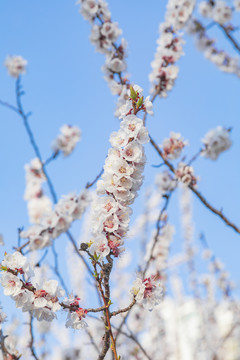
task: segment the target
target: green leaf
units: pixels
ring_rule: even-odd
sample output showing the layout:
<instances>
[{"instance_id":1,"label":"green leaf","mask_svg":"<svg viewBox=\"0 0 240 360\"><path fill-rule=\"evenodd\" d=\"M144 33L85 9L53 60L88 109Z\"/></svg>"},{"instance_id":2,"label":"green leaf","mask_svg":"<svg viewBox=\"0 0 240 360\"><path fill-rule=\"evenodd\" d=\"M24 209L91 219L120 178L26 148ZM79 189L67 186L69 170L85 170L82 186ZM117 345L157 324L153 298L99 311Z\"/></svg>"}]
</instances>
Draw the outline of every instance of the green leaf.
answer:
<instances>
[{"instance_id":1,"label":"green leaf","mask_svg":"<svg viewBox=\"0 0 240 360\"><path fill-rule=\"evenodd\" d=\"M132 86L130 86L130 98L134 100L137 98L137 94Z\"/></svg>"}]
</instances>

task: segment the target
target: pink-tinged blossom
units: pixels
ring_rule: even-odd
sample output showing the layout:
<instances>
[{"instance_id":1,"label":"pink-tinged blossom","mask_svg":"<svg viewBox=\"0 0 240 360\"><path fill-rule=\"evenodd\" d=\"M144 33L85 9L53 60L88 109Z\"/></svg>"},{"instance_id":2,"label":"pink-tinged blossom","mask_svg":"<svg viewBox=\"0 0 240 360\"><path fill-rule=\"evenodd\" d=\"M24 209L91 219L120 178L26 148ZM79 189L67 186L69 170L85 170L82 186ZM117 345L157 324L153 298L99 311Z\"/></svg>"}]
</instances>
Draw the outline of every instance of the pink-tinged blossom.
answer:
<instances>
[{"instance_id":1,"label":"pink-tinged blossom","mask_svg":"<svg viewBox=\"0 0 240 360\"><path fill-rule=\"evenodd\" d=\"M182 46L184 43L178 31L184 27L190 18L195 4L195 0L170 0L167 6L167 10L164 23L160 25L159 30L160 35L157 41L157 48L154 60L151 64L152 68L152 73L148 76L151 84L151 93L157 92L160 97L167 97L168 93L173 87L178 74L178 68L174 65L183 54Z\"/></svg>"},{"instance_id":2,"label":"pink-tinged blossom","mask_svg":"<svg viewBox=\"0 0 240 360\"><path fill-rule=\"evenodd\" d=\"M127 93L129 86L129 82L127 78L127 74L123 75L127 68L125 59L127 55L127 43L124 38L118 39L122 33L122 31L116 22L112 22L111 15L106 2L102 0L80 0L76 3L80 4L80 12L86 20L90 22L92 26L91 30L90 39L91 43L95 46L95 50L105 55L106 59L104 66L101 67L104 74L104 78L107 82L112 93L118 95L117 109L115 113L116 117L120 115L119 108L124 104L128 97Z\"/></svg>"},{"instance_id":3,"label":"pink-tinged blossom","mask_svg":"<svg viewBox=\"0 0 240 360\"><path fill-rule=\"evenodd\" d=\"M54 210L48 211L43 214L39 221L39 225L32 226L27 230L21 232L20 236L23 238L28 238L30 242L29 246L31 250L40 249L51 245L53 239L57 238L59 236L64 232L68 230L72 222L77 219L80 219L89 203L91 200L88 190L84 190L78 195L74 194L70 194L61 198L55 206Z\"/></svg>"},{"instance_id":4,"label":"pink-tinged blossom","mask_svg":"<svg viewBox=\"0 0 240 360\"><path fill-rule=\"evenodd\" d=\"M110 247L108 246L108 242L106 238L106 237L101 234L94 238L94 241L90 248L90 252L92 255L96 254L99 259L102 260L110 253Z\"/></svg>"},{"instance_id":5,"label":"pink-tinged blossom","mask_svg":"<svg viewBox=\"0 0 240 360\"><path fill-rule=\"evenodd\" d=\"M231 7L228 6L225 1L219 0L217 0L213 8L212 16L214 21L215 20L218 23L222 25L231 20L232 16L232 11Z\"/></svg>"},{"instance_id":6,"label":"pink-tinged blossom","mask_svg":"<svg viewBox=\"0 0 240 360\"><path fill-rule=\"evenodd\" d=\"M72 152L81 138L81 131L77 126L65 125L60 128L60 134L54 141L52 145L53 151L57 152L61 151L62 152L64 156L69 156Z\"/></svg>"},{"instance_id":7,"label":"pink-tinged blossom","mask_svg":"<svg viewBox=\"0 0 240 360\"><path fill-rule=\"evenodd\" d=\"M195 4L195 0L170 0L167 5L166 20L174 29L178 31L179 30L183 28L191 16L194 9Z\"/></svg>"},{"instance_id":8,"label":"pink-tinged blossom","mask_svg":"<svg viewBox=\"0 0 240 360\"><path fill-rule=\"evenodd\" d=\"M31 267L26 257L22 255L19 251L17 251L12 254L5 254L4 260L2 262L2 266L15 272L16 271L21 274L24 274L25 277L28 278L34 275L33 269Z\"/></svg>"},{"instance_id":9,"label":"pink-tinged blossom","mask_svg":"<svg viewBox=\"0 0 240 360\"><path fill-rule=\"evenodd\" d=\"M198 50L202 51L204 55L207 59L213 63L223 72L236 74L239 78L240 74L239 59L236 57L232 57L224 51L217 48L215 44L216 41L208 36L205 27L197 19L193 19L188 25L188 32L192 35L196 35L196 45Z\"/></svg>"},{"instance_id":10,"label":"pink-tinged blossom","mask_svg":"<svg viewBox=\"0 0 240 360\"><path fill-rule=\"evenodd\" d=\"M22 287L22 283L18 277L8 272L4 272L0 280L2 287L3 285L4 291L4 295L9 296L13 296L18 295L21 291Z\"/></svg>"},{"instance_id":11,"label":"pink-tinged blossom","mask_svg":"<svg viewBox=\"0 0 240 360\"><path fill-rule=\"evenodd\" d=\"M213 4L211 2L205 1L203 1L199 3L198 8L199 13L204 17L209 18L211 18L213 14Z\"/></svg>"},{"instance_id":12,"label":"pink-tinged blossom","mask_svg":"<svg viewBox=\"0 0 240 360\"><path fill-rule=\"evenodd\" d=\"M218 126L218 127L207 132L205 136L202 140L203 143L205 147L204 148L201 153L202 156L215 160L219 157L220 154L228 149L229 149L232 144L231 140L230 139L230 131L226 129L221 126Z\"/></svg>"},{"instance_id":13,"label":"pink-tinged blossom","mask_svg":"<svg viewBox=\"0 0 240 360\"><path fill-rule=\"evenodd\" d=\"M176 171L175 172L175 173L179 180L180 179L183 184L187 186L191 186L196 187L197 182L197 178L195 177L193 167L186 164L182 162L180 162Z\"/></svg>"},{"instance_id":14,"label":"pink-tinged blossom","mask_svg":"<svg viewBox=\"0 0 240 360\"><path fill-rule=\"evenodd\" d=\"M131 292L135 298L137 302L138 303L142 304L144 307L150 311L152 311L154 307L162 302L163 298L163 288L160 282L159 281L158 276L151 276L147 278L146 278L142 280L142 279L138 277L134 282Z\"/></svg>"},{"instance_id":15,"label":"pink-tinged blossom","mask_svg":"<svg viewBox=\"0 0 240 360\"><path fill-rule=\"evenodd\" d=\"M26 179L26 187L24 195L24 199L27 201L28 211L31 224L32 223L38 224L43 215L51 210L52 204L50 200L43 192L42 185L46 180L42 167L42 164L39 158L34 158L30 163L25 165Z\"/></svg>"},{"instance_id":16,"label":"pink-tinged blossom","mask_svg":"<svg viewBox=\"0 0 240 360\"><path fill-rule=\"evenodd\" d=\"M86 322L83 319L85 316L84 312L82 315L78 310L78 312L69 312L67 318L66 323L66 327L68 328L72 328L78 330L80 329L88 326ZM80 315L78 314L80 313Z\"/></svg>"},{"instance_id":17,"label":"pink-tinged blossom","mask_svg":"<svg viewBox=\"0 0 240 360\"><path fill-rule=\"evenodd\" d=\"M7 68L8 70L8 74L15 78L18 78L21 74L25 74L26 72L26 66L28 62L21 56L7 56L7 57L4 64Z\"/></svg>"},{"instance_id":18,"label":"pink-tinged blossom","mask_svg":"<svg viewBox=\"0 0 240 360\"><path fill-rule=\"evenodd\" d=\"M127 113L121 115L122 120L119 131L114 133L110 138L111 143L113 147L108 153L105 163L102 178L97 184L97 194L99 195L93 203L92 230L94 237L93 243L91 243L90 252L94 255L100 256L101 260L111 252L116 257L120 255L123 250L123 237L125 237L127 232L131 211L128 206L133 203L139 189L142 183L142 174L146 160L142 144L149 140L146 128L143 125L143 121L134 114L133 104L132 107L127 106ZM136 103L142 97L142 90L139 86L135 85L132 91L134 91ZM146 111L143 104L142 109ZM132 102L128 99L127 102ZM126 110L126 107L121 108Z\"/></svg>"},{"instance_id":19,"label":"pink-tinged blossom","mask_svg":"<svg viewBox=\"0 0 240 360\"><path fill-rule=\"evenodd\" d=\"M182 152L182 150L188 143L188 142L183 140L180 133L170 132L170 137L163 140L163 142L161 146L163 150L163 156L167 159L173 160L179 158Z\"/></svg>"}]
</instances>

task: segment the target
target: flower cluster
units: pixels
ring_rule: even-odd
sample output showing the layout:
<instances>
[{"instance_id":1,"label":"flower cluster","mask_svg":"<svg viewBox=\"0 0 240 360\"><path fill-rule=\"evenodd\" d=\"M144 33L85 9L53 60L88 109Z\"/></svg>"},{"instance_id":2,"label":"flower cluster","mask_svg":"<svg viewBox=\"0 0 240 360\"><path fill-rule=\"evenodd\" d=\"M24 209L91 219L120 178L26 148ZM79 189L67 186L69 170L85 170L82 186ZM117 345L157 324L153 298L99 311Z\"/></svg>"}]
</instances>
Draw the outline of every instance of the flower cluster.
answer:
<instances>
[{"instance_id":1,"label":"flower cluster","mask_svg":"<svg viewBox=\"0 0 240 360\"><path fill-rule=\"evenodd\" d=\"M215 40L211 38L207 35L205 27L197 20L193 19L188 27L188 32L191 34L196 36L196 45L199 50L203 52L205 57L210 61L216 65L221 71L229 73L233 73L240 77L239 59L232 57L222 50L217 49L215 45Z\"/></svg>"},{"instance_id":2,"label":"flower cluster","mask_svg":"<svg viewBox=\"0 0 240 360\"><path fill-rule=\"evenodd\" d=\"M27 230L21 232L20 236L23 238L28 238L30 243L29 246L31 250L41 249L51 244L51 239L55 239L68 230L74 220L80 219L90 201L90 197L88 191L84 189L79 195L71 194L68 195L59 200L59 201L55 206L54 210L49 211L44 213L40 219L39 224L31 227Z\"/></svg>"},{"instance_id":3,"label":"flower cluster","mask_svg":"<svg viewBox=\"0 0 240 360\"><path fill-rule=\"evenodd\" d=\"M164 171L164 172L157 174L155 178L155 183L159 192L162 194L166 194L170 192L176 187L177 183L176 179L172 177L170 173L168 171Z\"/></svg>"},{"instance_id":4,"label":"flower cluster","mask_svg":"<svg viewBox=\"0 0 240 360\"><path fill-rule=\"evenodd\" d=\"M202 140L202 141L205 146L206 147L202 150L201 155L207 158L209 158L213 160L216 160L220 154L221 153L226 150L229 149L232 144L231 140L230 139L230 131L226 129L221 126L218 126L218 127L207 132L205 136Z\"/></svg>"},{"instance_id":5,"label":"flower cluster","mask_svg":"<svg viewBox=\"0 0 240 360\"><path fill-rule=\"evenodd\" d=\"M131 292L135 298L137 302L138 303L142 304L144 307L150 311L154 310L153 309L156 305L160 304L163 298L163 289L159 281L159 276L157 275L153 275L149 277L142 280L141 277L137 277L135 281L134 282L133 287L131 290Z\"/></svg>"},{"instance_id":6,"label":"flower cluster","mask_svg":"<svg viewBox=\"0 0 240 360\"><path fill-rule=\"evenodd\" d=\"M81 130L76 126L65 125L60 128L61 134L59 134L57 138L54 141L52 145L53 150L56 152L62 151L65 157L66 156L70 155L76 146L76 144L80 141L81 137Z\"/></svg>"},{"instance_id":7,"label":"flower cluster","mask_svg":"<svg viewBox=\"0 0 240 360\"><path fill-rule=\"evenodd\" d=\"M126 77L121 74L126 71L127 66L125 61L127 44L124 38L121 39L121 43L117 46L116 42L123 31L119 28L117 23L111 21L111 15L107 3L103 0L79 0L78 2L81 6L80 11L84 18L92 23L92 29L91 31L90 40L98 52L105 54L106 58L105 64L102 68L105 75L105 79L108 83L110 89L113 94L119 94L117 109L127 100L127 91L130 86ZM116 116L119 116L118 110L116 110Z\"/></svg>"},{"instance_id":8,"label":"flower cluster","mask_svg":"<svg viewBox=\"0 0 240 360\"><path fill-rule=\"evenodd\" d=\"M186 24L192 13L194 7L195 1L177 0L170 0L168 3L165 21L159 28L160 36L157 42L158 45L154 60L151 64L153 70L149 76L149 79L151 83L151 93L157 92L162 97L167 97L167 93L171 90L178 75L178 67L174 65L184 53L183 54L182 46L184 42L181 37L177 32L180 29Z\"/></svg>"},{"instance_id":9,"label":"flower cluster","mask_svg":"<svg viewBox=\"0 0 240 360\"><path fill-rule=\"evenodd\" d=\"M219 0L215 2L206 1L202 1L199 5L198 9L200 14L205 17L210 18L211 18L218 23L222 25L231 20L232 16L232 11L231 7L228 6L225 1Z\"/></svg>"},{"instance_id":10,"label":"flower cluster","mask_svg":"<svg viewBox=\"0 0 240 360\"><path fill-rule=\"evenodd\" d=\"M145 163L145 157L143 145L149 141L147 129L143 125L143 121L135 115L140 110L145 110L142 94L142 90L139 86L134 86L129 93L131 100L132 107L122 116L122 120L119 131L111 134L110 141L112 147L109 151L105 163L102 178L97 184L97 192L99 196L93 204L92 232L94 236L90 250L91 254L95 254L101 259L106 256L111 252L116 258L122 252L123 238L126 234L132 210L128 206L133 203L142 182L142 174ZM129 108L127 103L122 111Z\"/></svg>"},{"instance_id":11,"label":"flower cluster","mask_svg":"<svg viewBox=\"0 0 240 360\"><path fill-rule=\"evenodd\" d=\"M170 137L163 140L163 142L161 146L163 150L163 154L164 158L171 160L174 160L180 157L182 150L188 143L188 142L183 140L180 133L171 132L170 135Z\"/></svg>"},{"instance_id":12,"label":"flower cluster","mask_svg":"<svg viewBox=\"0 0 240 360\"><path fill-rule=\"evenodd\" d=\"M83 320L86 316L87 312L88 311L80 307L79 306L79 302L80 298L73 298L73 297L69 299L65 299L63 303L66 305L76 310L72 311L69 311L68 314L66 323L66 327L68 328L79 329L88 326L86 322Z\"/></svg>"},{"instance_id":13,"label":"flower cluster","mask_svg":"<svg viewBox=\"0 0 240 360\"><path fill-rule=\"evenodd\" d=\"M49 198L44 194L42 189L42 185L46 180L42 167L42 164L39 158L34 158L30 164L25 164L26 180L26 189L24 195L24 200L28 201L28 210L30 222L36 224L40 222L40 220L44 213L51 211L52 204Z\"/></svg>"},{"instance_id":14,"label":"flower cluster","mask_svg":"<svg viewBox=\"0 0 240 360\"><path fill-rule=\"evenodd\" d=\"M170 0L167 5L166 20L176 31L182 29L190 18L194 9L195 4L195 0Z\"/></svg>"},{"instance_id":15,"label":"flower cluster","mask_svg":"<svg viewBox=\"0 0 240 360\"><path fill-rule=\"evenodd\" d=\"M182 162L180 162L176 171L175 172L177 178L181 180L181 182L187 186L197 187L196 186L197 182L197 178L194 176L194 172L193 167L186 164Z\"/></svg>"},{"instance_id":16,"label":"flower cluster","mask_svg":"<svg viewBox=\"0 0 240 360\"><path fill-rule=\"evenodd\" d=\"M26 72L26 66L28 62L21 56L7 56L7 57L4 64L7 67L9 75L10 75L15 78L18 78L21 74L25 74Z\"/></svg>"},{"instance_id":17,"label":"flower cluster","mask_svg":"<svg viewBox=\"0 0 240 360\"><path fill-rule=\"evenodd\" d=\"M70 302L68 306L69 299L61 303L57 300L64 295L64 291L59 286L57 280L43 280L41 286L37 282L34 286L29 280L29 278L34 276L35 274L26 257L19 252L15 252L12 254L6 254L0 268L3 273L0 282L4 289L4 295L9 296L14 300L17 308L21 308L23 312L30 311L34 317L35 317L40 321L44 320L51 321L56 317L56 312L63 308L68 311L68 316L66 326L69 327L78 328L80 327L75 325L78 318L78 323L86 315L86 311L79 307L78 301ZM69 318L75 316L75 320L70 325ZM18 275L23 275L22 280Z\"/></svg>"}]
</instances>

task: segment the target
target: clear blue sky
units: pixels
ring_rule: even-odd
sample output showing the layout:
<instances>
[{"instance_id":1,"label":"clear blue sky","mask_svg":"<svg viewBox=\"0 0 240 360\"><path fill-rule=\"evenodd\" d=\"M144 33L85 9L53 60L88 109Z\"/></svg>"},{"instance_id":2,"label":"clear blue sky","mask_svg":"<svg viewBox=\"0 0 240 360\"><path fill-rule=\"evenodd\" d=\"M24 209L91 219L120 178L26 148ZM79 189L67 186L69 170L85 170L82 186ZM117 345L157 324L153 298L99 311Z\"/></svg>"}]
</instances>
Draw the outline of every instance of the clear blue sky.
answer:
<instances>
[{"instance_id":1,"label":"clear blue sky","mask_svg":"<svg viewBox=\"0 0 240 360\"><path fill-rule=\"evenodd\" d=\"M25 109L33 112L30 122L45 159L50 153L50 144L58 133L60 127L65 123L77 125L82 129L82 140L70 158L60 158L48 168L58 195L81 190L88 180L92 180L101 169L109 146L108 138L111 132L118 129L119 123L114 117L115 100L107 87L100 69L104 62L103 56L95 52L89 41L90 26L78 13L78 8L73 1L42 0L41 2L22 0L2 0L0 6L1 39L0 61L1 65L8 54L21 55L28 60L28 72L23 78L26 95L23 100ZM233 128L232 134L233 146L215 162L201 158L195 164L195 173L201 177L198 187L211 203L220 209L236 223L240 225L240 196L239 183L240 165L239 161L240 147L239 99L240 81L236 76L222 73L196 50L192 38L186 36L185 55L179 62L180 72L176 84L168 99L160 99L154 104L155 116L147 120L150 132L159 144L172 131L180 132L191 143L186 152L190 157L200 148L200 140L208 130L220 125ZM4 236L7 245L1 252L1 258L5 250L10 251L17 240L17 227L28 225L26 205L23 199L25 184L24 164L28 163L34 156L20 119L17 115L0 107L0 127L1 131L0 154L1 173L0 184L0 231ZM143 87L145 95L148 95L150 64L154 56L159 23L163 20L166 2L157 0L149 2L141 0L122 1L118 0L110 0L109 4L113 20L118 22L129 45L128 70L133 81ZM212 249L223 260L235 281L240 285L239 269L240 237L232 229L228 228L214 215L195 199L194 204L194 217L196 225L196 237L200 232L204 232ZM14 80L8 76L5 68L0 65L0 99L14 103ZM151 183L158 170L151 167L152 164L159 164L159 159L149 144L147 148L148 163L146 170L146 184ZM170 221L179 224L178 201L176 196L170 208ZM174 245L175 251L181 248L180 237L177 232ZM232 48L220 37L219 47L227 47L233 55ZM137 201L138 207L142 206L143 201L140 197ZM74 230L78 235L78 226ZM213 35L217 36L217 32L213 31ZM136 206L135 214L139 213Z\"/></svg>"}]
</instances>

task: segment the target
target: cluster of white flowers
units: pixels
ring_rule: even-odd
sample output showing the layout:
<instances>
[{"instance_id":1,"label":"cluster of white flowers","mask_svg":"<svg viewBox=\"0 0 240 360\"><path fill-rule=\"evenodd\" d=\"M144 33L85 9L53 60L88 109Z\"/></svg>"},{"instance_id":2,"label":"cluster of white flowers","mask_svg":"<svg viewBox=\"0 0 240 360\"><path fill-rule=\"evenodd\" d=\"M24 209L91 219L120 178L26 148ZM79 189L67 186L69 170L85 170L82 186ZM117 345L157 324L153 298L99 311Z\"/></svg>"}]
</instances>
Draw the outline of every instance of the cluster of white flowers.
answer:
<instances>
[{"instance_id":1,"label":"cluster of white flowers","mask_svg":"<svg viewBox=\"0 0 240 360\"><path fill-rule=\"evenodd\" d=\"M57 138L54 141L52 145L53 150L56 152L62 151L65 157L66 156L70 155L74 149L81 138L81 130L76 126L65 125L60 128L61 135L60 133Z\"/></svg>"},{"instance_id":2,"label":"cluster of white flowers","mask_svg":"<svg viewBox=\"0 0 240 360\"><path fill-rule=\"evenodd\" d=\"M166 20L173 28L173 29L177 31L183 28L191 16L194 9L195 4L195 0L170 0L167 5Z\"/></svg>"},{"instance_id":3,"label":"cluster of white flowers","mask_svg":"<svg viewBox=\"0 0 240 360\"><path fill-rule=\"evenodd\" d=\"M35 317L40 321L44 320L51 321L56 317L56 312L63 308L68 311L68 316L66 326L68 327L79 328L79 323L82 317L85 317L86 311L79 307L79 299L71 301L73 299L66 299L60 304L58 298L64 296L64 291L59 286L57 280L47 280L41 279L41 286L37 283L33 284L29 281L29 277L33 278L35 274L26 257L17 251L12 254L6 254L4 259L1 264L0 268L3 273L0 282L4 290L4 295L9 296L14 300L17 308L21 308L23 312L30 311L34 317ZM69 322L69 318L75 317L71 324ZM23 275L22 279L18 276ZM82 327L86 325L83 323ZM71 314L76 314L75 316Z\"/></svg>"},{"instance_id":4,"label":"cluster of white flowers","mask_svg":"<svg viewBox=\"0 0 240 360\"><path fill-rule=\"evenodd\" d=\"M162 302L163 298L163 289L161 284L159 281L159 276L158 276L153 275L149 277L142 280L141 277L137 277L135 281L134 282L133 287L131 290L131 292L135 298L137 303L142 304L147 310L152 311L154 307Z\"/></svg>"},{"instance_id":5,"label":"cluster of white flowers","mask_svg":"<svg viewBox=\"0 0 240 360\"><path fill-rule=\"evenodd\" d=\"M127 44L123 37L119 46L116 42L123 31L119 28L117 23L111 21L111 15L107 3L103 0L79 0L77 3L81 5L80 12L84 17L84 18L92 23L92 28L90 38L91 43L95 46L98 52L105 54L106 58L105 66L101 67L106 77L104 77L108 84L112 93L119 95L116 113L116 116L119 116L118 109L127 99L127 91L129 87L128 81L126 77L121 74L126 71L127 66L125 61Z\"/></svg>"},{"instance_id":6,"label":"cluster of white flowers","mask_svg":"<svg viewBox=\"0 0 240 360\"><path fill-rule=\"evenodd\" d=\"M195 4L195 0L169 0L167 7L167 11L164 23L160 25L159 29L160 35L159 39L157 41L158 46L156 51L154 60L151 64L153 71L149 74L149 79L151 83L151 93L158 91L159 96L163 97L167 97L168 92L171 90L178 75L179 68L174 65L184 53L182 47L184 43L180 34L176 32L183 27L189 19L192 13Z\"/></svg>"},{"instance_id":7,"label":"cluster of white flowers","mask_svg":"<svg viewBox=\"0 0 240 360\"><path fill-rule=\"evenodd\" d=\"M23 238L28 238L30 242L29 246L31 250L41 249L51 244L51 239L55 239L68 230L74 220L80 219L89 203L91 199L90 198L88 190L83 190L79 195L71 194L68 195L59 200L59 201L55 206L54 210L46 211L40 219L39 224L31 227L27 230L21 232L20 236Z\"/></svg>"},{"instance_id":8,"label":"cluster of white flowers","mask_svg":"<svg viewBox=\"0 0 240 360\"><path fill-rule=\"evenodd\" d=\"M13 76L14 78L18 78L21 74L25 74L26 72L26 66L28 62L21 56L7 56L7 57L4 64L7 67L9 75Z\"/></svg>"},{"instance_id":9,"label":"cluster of white flowers","mask_svg":"<svg viewBox=\"0 0 240 360\"><path fill-rule=\"evenodd\" d=\"M177 178L181 180L181 182L187 186L189 186L196 187L197 183L197 179L194 175L194 171L193 167L186 164L182 162L180 162L176 171L175 172Z\"/></svg>"},{"instance_id":10,"label":"cluster of white flowers","mask_svg":"<svg viewBox=\"0 0 240 360\"><path fill-rule=\"evenodd\" d=\"M102 259L110 253L117 257L122 252L123 238L126 234L132 210L128 206L133 203L142 182L142 174L146 160L143 145L149 141L147 129L143 125L143 121L135 115L140 109L145 110L142 94L142 90L139 86L134 86L129 93L132 100L127 103L122 109L122 120L119 131L111 134L110 141L112 147L109 151L105 163L102 178L97 184L97 193L104 196L97 197L93 204L92 232L95 237L90 248L90 252L97 255ZM132 107L126 112L131 102Z\"/></svg>"},{"instance_id":11,"label":"cluster of white flowers","mask_svg":"<svg viewBox=\"0 0 240 360\"><path fill-rule=\"evenodd\" d=\"M44 173L43 173L41 161L37 157L30 162L30 164L25 164L26 178L26 189L24 195L24 200L28 201L28 211L30 222L36 224L40 222L40 220L44 213L51 212L52 204L49 198L44 194L42 189L42 185L46 180Z\"/></svg>"},{"instance_id":12,"label":"cluster of white flowers","mask_svg":"<svg viewBox=\"0 0 240 360\"><path fill-rule=\"evenodd\" d=\"M166 269L169 256L170 244L172 242L174 233L175 233L175 229L173 225L166 223L161 229L160 233L157 237L157 242L156 239L156 229L153 233L152 239L151 240L147 245L147 250L145 258L146 261L151 260L151 263L154 267L155 271L161 271L165 269ZM152 250L153 246L154 242L155 244L153 251ZM163 279L163 275L161 274L162 275L162 279Z\"/></svg>"},{"instance_id":13,"label":"cluster of white flowers","mask_svg":"<svg viewBox=\"0 0 240 360\"><path fill-rule=\"evenodd\" d=\"M187 145L188 145L188 142L183 140L180 133L170 132L170 137L163 140L163 142L161 146L163 150L163 154L164 158L171 160L174 160L180 157L183 148Z\"/></svg>"},{"instance_id":14,"label":"cluster of white flowers","mask_svg":"<svg viewBox=\"0 0 240 360\"><path fill-rule=\"evenodd\" d=\"M170 173L167 171L163 171L165 172L160 173L155 176L155 183L159 192L162 194L165 194L170 192L176 187L177 183L176 179L172 177Z\"/></svg>"},{"instance_id":15,"label":"cluster of white flowers","mask_svg":"<svg viewBox=\"0 0 240 360\"><path fill-rule=\"evenodd\" d=\"M236 57L232 57L222 50L218 50L215 44L215 40L210 38L207 34L204 26L197 20L193 19L188 27L188 32L191 34L196 36L196 45L199 50L203 52L205 57L210 61L216 65L221 71L229 73L233 73L240 77L240 72L239 59Z\"/></svg>"},{"instance_id":16,"label":"cluster of white flowers","mask_svg":"<svg viewBox=\"0 0 240 360\"><path fill-rule=\"evenodd\" d=\"M219 0L215 2L206 1L202 1L199 5L198 9L200 14L205 17L210 18L211 18L218 23L222 25L228 22L232 19L232 11L231 7L227 5L225 1Z\"/></svg>"},{"instance_id":17,"label":"cluster of white flowers","mask_svg":"<svg viewBox=\"0 0 240 360\"><path fill-rule=\"evenodd\" d=\"M221 153L226 150L229 149L232 144L231 140L230 139L230 131L226 129L221 126L218 126L218 127L207 132L206 136L202 139L203 145L204 143L205 148L202 150L201 155L207 158L209 158L213 160L216 160L220 154Z\"/></svg>"}]
</instances>

